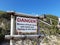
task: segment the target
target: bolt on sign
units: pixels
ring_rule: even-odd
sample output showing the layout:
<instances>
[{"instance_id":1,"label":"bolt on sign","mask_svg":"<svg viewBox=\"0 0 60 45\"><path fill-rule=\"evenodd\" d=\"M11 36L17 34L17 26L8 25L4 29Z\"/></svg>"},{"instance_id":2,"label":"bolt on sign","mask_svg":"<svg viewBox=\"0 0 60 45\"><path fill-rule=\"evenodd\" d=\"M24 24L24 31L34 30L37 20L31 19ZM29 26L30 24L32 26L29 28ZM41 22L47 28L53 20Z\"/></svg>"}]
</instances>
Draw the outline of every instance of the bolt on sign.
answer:
<instances>
[{"instance_id":1,"label":"bolt on sign","mask_svg":"<svg viewBox=\"0 0 60 45\"><path fill-rule=\"evenodd\" d=\"M16 17L16 30L17 32L28 33L36 33L37 31L37 19L33 18L20 17Z\"/></svg>"}]
</instances>

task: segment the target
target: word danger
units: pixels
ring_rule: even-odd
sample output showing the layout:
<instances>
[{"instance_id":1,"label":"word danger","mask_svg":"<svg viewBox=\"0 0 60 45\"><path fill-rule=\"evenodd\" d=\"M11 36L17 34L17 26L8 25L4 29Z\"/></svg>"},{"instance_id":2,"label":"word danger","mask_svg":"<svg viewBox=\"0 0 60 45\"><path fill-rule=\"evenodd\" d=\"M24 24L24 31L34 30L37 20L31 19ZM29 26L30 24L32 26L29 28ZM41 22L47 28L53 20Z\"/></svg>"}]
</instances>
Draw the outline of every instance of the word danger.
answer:
<instances>
[{"instance_id":1,"label":"word danger","mask_svg":"<svg viewBox=\"0 0 60 45\"><path fill-rule=\"evenodd\" d=\"M37 20L33 19L25 18L17 18L17 22L24 22L33 23L37 23Z\"/></svg>"}]
</instances>

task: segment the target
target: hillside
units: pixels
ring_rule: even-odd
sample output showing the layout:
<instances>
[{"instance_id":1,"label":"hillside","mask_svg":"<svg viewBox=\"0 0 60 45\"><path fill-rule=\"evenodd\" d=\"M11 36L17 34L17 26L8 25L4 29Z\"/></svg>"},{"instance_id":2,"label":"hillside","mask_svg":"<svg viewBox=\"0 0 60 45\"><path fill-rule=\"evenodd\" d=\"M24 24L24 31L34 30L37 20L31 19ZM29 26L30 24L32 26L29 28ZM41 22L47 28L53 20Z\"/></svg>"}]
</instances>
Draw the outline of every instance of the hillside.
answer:
<instances>
[{"instance_id":1,"label":"hillside","mask_svg":"<svg viewBox=\"0 0 60 45\"><path fill-rule=\"evenodd\" d=\"M50 15L46 15L46 18L43 18L43 21L51 25L51 26L45 24L41 22L40 23L40 33L44 34L45 35L43 39L41 38L42 39L40 44L43 45L60 45L60 31L57 26L58 22L58 17L56 16Z\"/></svg>"},{"instance_id":2,"label":"hillside","mask_svg":"<svg viewBox=\"0 0 60 45\"><path fill-rule=\"evenodd\" d=\"M60 35L60 30L57 28L57 24L58 24L58 17L50 14L45 14L45 17L44 18L40 19L41 21L43 21L43 22L39 22L39 25L40 25L40 34L44 34L44 38L43 39L41 38L42 40L41 40L41 45L43 45L44 44L45 45L46 44L46 45L52 45L53 44L53 45L55 44L55 41L56 41L56 44L58 44L59 45L60 44L60 36L59 36ZM4 38L4 35L6 35L6 34L10 34L10 18L11 16L9 15L5 12L4 11L0 11L0 42L2 42ZM51 25L51 26L48 25L44 23L43 22L45 22ZM54 42L54 44L52 42ZM49 43L52 43L52 44ZM55 40L53 41L53 40ZM56 40L58 40L56 41ZM42 44L42 43L44 43ZM52 41L52 42L51 41ZM58 42L57 42L58 41Z\"/></svg>"},{"instance_id":3,"label":"hillside","mask_svg":"<svg viewBox=\"0 0 60 45\"><path fill-rule=\"evenodd\" d=\"M4 38L6 37L3 37L7 34L10 34L10 17L6 12L2 11L0 11L0 45L5 39Z\"/></svg>"},{"instance_id":4,"label":"hillside","mask_svg":"<svg viewBox=\"0 0 60 45\"><path fill-rule=\"evenodd\" d=\"M41 28L40 32L48 35L56 35L60 33L58 28L57 27L58 21L58 17L56 16L50 15L46 15L46 18L43 18L42 22L43 21L51 25L51 26L45 24L41 22L40 23L40 30Z\"/></svg>"}]
</instances>

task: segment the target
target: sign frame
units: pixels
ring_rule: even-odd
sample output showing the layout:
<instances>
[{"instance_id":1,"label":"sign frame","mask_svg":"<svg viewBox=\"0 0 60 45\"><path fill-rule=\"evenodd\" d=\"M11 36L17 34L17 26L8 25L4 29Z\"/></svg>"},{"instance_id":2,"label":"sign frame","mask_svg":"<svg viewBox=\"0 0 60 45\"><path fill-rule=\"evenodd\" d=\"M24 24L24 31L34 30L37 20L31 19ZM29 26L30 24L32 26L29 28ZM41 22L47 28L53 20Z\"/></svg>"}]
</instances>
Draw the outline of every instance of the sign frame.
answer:
<instances>
[{"instance_id":1,"label":"sign frame","mask_svg":"<svg viewBox=\"0 0 60 45\"><path fill-rule=\"evenodd\" d=\"M39 19L38 21L39 17L35 16L27 15L29 14L24 14L20 13L20 14L13 12L7 12L9 16L10 14L11 16L11 24L10 35L5 35L5 37L10 39L10 45L15 45L13 43L15 39L13 38L17 38L17 40L19 35L19 39L21 37L22 39L25 38L29 37L30 38L33 36L34 38L32 39L37 38L34 36L37 36L38 40L37 45L40 45L39 40L40 34L39 36L39 31L38 26L39 28L38 23L39 25ZM16 21L15 21L17 16L29 18L33 18L37 19L37 32L34 34L35 33L31 33L33 34L32 36L30 32L30 34L26 35L28 34L25 35L25 33L23 34L21 35L21 33L16 35L16 28L15 30L16 26ZM38 35L35 35L36 34ZM23 35L23 38L22 36ZM22 43L23 43L23 42L22 41Z\"/></svg>"},{"instance_id":2,"label":"sign frame","mask_svg":"<svg viewBox=\"0 0 60 45\"><path fill-rule=\"evenodd\" d=\"M18 34L37 34L38 32L38 18L34 17L22 16L15 16L15 21L16 21L16 17L20 17L27 18L31 19L29 18L34 19L37 21L36 26L37 29L36 32L21 32L16 30L16 22L15 24L15 29Z\"/></svg>"}]
</instances>

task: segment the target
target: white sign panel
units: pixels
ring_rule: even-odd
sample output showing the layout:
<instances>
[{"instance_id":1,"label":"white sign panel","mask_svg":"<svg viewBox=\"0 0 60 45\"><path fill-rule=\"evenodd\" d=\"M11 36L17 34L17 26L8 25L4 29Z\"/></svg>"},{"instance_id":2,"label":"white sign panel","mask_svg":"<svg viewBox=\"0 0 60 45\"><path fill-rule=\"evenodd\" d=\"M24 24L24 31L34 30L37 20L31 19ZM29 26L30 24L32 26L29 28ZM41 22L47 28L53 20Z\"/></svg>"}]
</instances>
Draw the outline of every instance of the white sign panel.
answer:
<instances>
[{"instance_id":1,"label":"white sign panel","mask_svg":"<svg viewBox=\"0 0 60 45\"><path fill-rule=\"evenodd\" d=\"M30 18L20 17L16 17L16 30L19 32L26 33L37 32L37 19Z\"/></svg>"},{"instance_id":2,"label":"white sign panel","mask_svg":"<svg viewBox=\"0 0 60 45\"><path fill-rule=\"evenodd\" d=\"M60 18L58 18L58 19L60 23Z\"/></svg>"}]
</instances>

